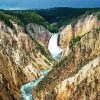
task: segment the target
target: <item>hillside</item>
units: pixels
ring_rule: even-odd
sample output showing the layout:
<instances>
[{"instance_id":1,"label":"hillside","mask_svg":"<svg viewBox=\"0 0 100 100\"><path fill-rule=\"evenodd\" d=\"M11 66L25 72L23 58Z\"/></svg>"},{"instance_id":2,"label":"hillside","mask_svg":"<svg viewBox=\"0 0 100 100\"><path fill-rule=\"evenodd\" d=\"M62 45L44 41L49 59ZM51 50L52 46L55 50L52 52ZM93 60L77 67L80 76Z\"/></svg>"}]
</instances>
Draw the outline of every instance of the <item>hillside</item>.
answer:
<instances>
[{"instance_id":1,"label":"hillside","mask_svg":"<svg viewBox=\"0 0 100 100\"><path fill-rule=\"evenodd\" d=\"M16 100L27 99L32 100L29 98L34 98L34 100L99 100L100 98L100 59L100 8L87 9L89 8L84 9L68 8L50 8L52 9L28 10L0 10L0 100ZM58 32L57 36L58 36L58 42L56 37L57 46L63 51L59 55L57 61L52 57L48 49L48 45L50 42L51 36L53 36L51 32ZM55 49L51 43L51 49Z\"/></svg>"},{"instance_id":2,"label":"hillside","mask_svg":"<svg viewBox=\"0 0 100 100\"><path fill-rule=\"evenodd\" d=\"M39 14L44 18L45 18L45 20L52 24L54 27L55 25L55 27L58 31L59 29L60 28L67 25L71 23L73 23L77 22L77 21L81 15L85 14L86 12L90 13L98 11L100 11L100 9L98 8L75 8L61 7L55 7L57 8L43 9L35 10L35 12Z\"/></svg>"},{"instance_id":3,"label":"hillside","mask_svg":"<svg viewBox=\"0 0 100 100\"><path fill-rule=\"evenodd\" d=\"M66 48L71 40L72 39L77 38L75 37L80 37L86 33L98 27L99 29L100 23L100 12L98 11L96 12L90 13L86 13L79 18L76 23L72 24L69 24L60 32L59 33L58 45L63 48Z\"/></svg>"},{"instance_id":4,"label":"hillside","mask_svg":"<svg viewBox=\"0 0 100 100\"><path fill-rule=\"evenodd\" d=\"M38 40L38 42L40 42L47 47L49 40L51 36L51 34L48 30L46 25L47 25L45 20L39 15L33 12L32 13L27 11L11 11L1 10L0 13L0 20L2 21L9 27L15 31L14 33L16 34L16 30L11 21L13 21L18 25L23 27L24 31L30 35L31 37L32 38Z\"/></svg>"},{"instance_id":5,"label":"hillside","mask_svg":"<svg viewBox=\"0 0 100 100\"><path fill-rule=\"evenodd\" d=\"M48 42L50 37L50 33L44 27L37 25L39 24L34 24L30 23L34 26L32 26L37 34L37 36L33 37L27 32L26 31L23 26L19 25L16 21L15 17L13 15L13 17L3 13L0 14L0 15L4 17L0 17L0 93L0 100L20 100L21 98L21 96L20 89L22 85L32 81L36 79L41 76L41 71L45 70L49 68L52 68L53 62L54 61L49 51L47 50L46 43L42 42L44 38L44 37L46 33L46 37L47 41L44 42ZM42 35L39 39L38 37L40 36L39 34L43 30ZM31 31L29 28L28 31ZM1 19L1 18L5 18L3 19ZM35 32L31 33L34 34L34 33ZM37 28L39 29L36 29Z\"/></svg>"},{"instance_id":6,"label":"hillside","mask_svg":"<svg viewBox=\"0 0 100 100\"><path fill-rule=\"evenodd\" d=\"M62 38L67 38L64 44L66 44L65 49L64 47L64 52L62 56L63 56L61 60L58 64L54 65L55 66L51 71L38 85L33 91L33 96L35 100L85 100L83 99L91 100L91 98L94 100L99 100L100 98L99 94L100 92L100 84L99 86L100 78L99 79L100 70L99 72L100 66L100 26L99 22L100 23L99 19L95 19L99 17L98 16L97 14L92 14L85 16L78 20L79 23L81 19L83 21L78 25L82 25L85 27L78 27L80 31L79 31L75 28L77 30L74 30L74 33L71 37L71 28L67 26L67 29L68 27L70 33L69 33L66 31L59 33L62 37L61 36L59 40L65 40ZM77 26L77 23L74 25ZM69 39L67 36L69 35ZM72 44L70 47L70 43ZM85 23L86 25L83 24ZM87 27L88 25L88 29ZM66 54L67 52L67 56Z\"/></svg>"},{"instance_id":7,"label":"hillside","mask_svg":"<svg viewBox=\"0 0 100 100\"><path fill-rule=\"evenodd\" d=\"M2 10L0 11L8 15L12 16L12 18L16 19L16 20L18 24L23 24L21 25L25 26L29 23L31 22L32 24L32 22L37 24L40 25L41 25L50 31L50 32L55 33L59 32L59 30L60 30L64 27L69 24L75 24L81 15L84 15L86 13L87 15L92 13L95 12L100 11L100 9L98 8L76 8L60 7L55 7L57 8L43 9L38 9L40 10L36 9L34 10L35 9L23 10L11 10L13 11L6 10Z\"/></svg>"},{"instance_id":8,"label":"hillside","mask_svg":"<svg viewBox=\"0 0 100 100\"><path fill-rule=\"evenodd\" d=\"M33 11L29 10L11 10L13 11L5 10L0 10L0 18L6 22L6 24L7 24L11 27L12 27L11 22L10 24L9 19L11 19L15 21L16 23L25 27L26 27L26 25L30 23L34 23L39 25L42 26L47 29L51 32L56 32L55 26L54 28L48 21L47 21L41 16L39 14L32 10Z\"/></svg>"}]
</instances>

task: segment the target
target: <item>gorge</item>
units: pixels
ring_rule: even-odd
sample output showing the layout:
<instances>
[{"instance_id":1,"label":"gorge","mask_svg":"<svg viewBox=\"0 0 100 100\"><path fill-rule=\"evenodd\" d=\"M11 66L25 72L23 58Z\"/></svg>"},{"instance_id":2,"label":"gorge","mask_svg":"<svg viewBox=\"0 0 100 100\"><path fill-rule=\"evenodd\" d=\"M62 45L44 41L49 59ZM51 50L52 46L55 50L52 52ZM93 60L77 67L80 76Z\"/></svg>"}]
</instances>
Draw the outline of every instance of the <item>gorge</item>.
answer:
<instances>
[{"instance_id":1,"label":"gorge","mask_svg":"<svg viewBox=\"0 0 100 100\"><path fill-rule=\"evenodd\" d=\"M33 81L22 86L21 87L22 100L33 100L34 97L32 97L32 90L37 86L39 82L43 80L43 79L48 73L51 69L46 69L48 70L44 70L40 72L41 74L41 75L38 79L34 80ZM53 58L56 59L59 54L63 51L57 44L58 40L58 33L52 33L52 35L50 39L48 44L48 48Z\"/></svg>"},{"instance_id":2,"label":"gorge","mask_svg":"<svg viewBox=\"0 0 100 100\"><path fill-rule=\"evenodd\" d=\"M15 10L16 11L2 10L0 12L0 100L99 100L100 98L100 69L100 9L72 9L68 8L67 10L62 8L66 13L74 10L75 15L70 14L68 15L58 11L61 9L54 8L55 9L44 10L27 10L23 11ZM47 15L51 16L52 20L48 19ZM63 15L57 15L60 13ZM67 18L71 18L68 21ZM63 26L60 26L60 22L61 24ZM75 16L76 14L77 12L77 16ZM56 11L56 13L53 12ZM51 14L52 11L52 16Z\"/></svg>"}]
</instances>

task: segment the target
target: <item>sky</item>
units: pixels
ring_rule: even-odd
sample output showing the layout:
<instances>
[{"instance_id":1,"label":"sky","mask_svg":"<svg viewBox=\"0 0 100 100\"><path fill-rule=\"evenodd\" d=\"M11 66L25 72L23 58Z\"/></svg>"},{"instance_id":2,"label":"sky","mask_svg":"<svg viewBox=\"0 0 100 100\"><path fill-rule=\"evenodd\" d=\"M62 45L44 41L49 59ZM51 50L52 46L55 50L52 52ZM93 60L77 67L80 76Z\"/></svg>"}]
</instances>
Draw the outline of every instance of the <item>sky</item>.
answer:
<instances>
[{"instance_id":1,"label":"sky","mask_svg":"<svg viewBox=\"0 0 100 100\"><path fill-rule=\"evenodd\" d=\"M89 8L100 7L100 0L0 0L0 9L32 9L30 8L36 9L34 8L38 9L37 8L39 9L41 8L45 8L60 7L66 7L81 8Z\"/></svg>"}]
</instances>

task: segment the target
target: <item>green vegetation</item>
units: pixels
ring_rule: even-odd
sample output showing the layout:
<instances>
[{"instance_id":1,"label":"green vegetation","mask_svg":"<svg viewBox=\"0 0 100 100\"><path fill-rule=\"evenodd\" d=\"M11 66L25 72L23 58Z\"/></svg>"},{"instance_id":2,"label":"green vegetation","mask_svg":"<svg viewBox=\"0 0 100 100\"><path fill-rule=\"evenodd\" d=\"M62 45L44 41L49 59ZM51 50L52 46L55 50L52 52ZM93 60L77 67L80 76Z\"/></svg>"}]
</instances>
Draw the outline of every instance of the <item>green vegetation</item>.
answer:
<instances>
[{"instance_id":1,"label":"green vegetation","mask_svg":"<svg viewBox=\"0 0 100 100\"><path fill-rule=\"evenodd\" d=\"M79 36L73 38L72 39L69 44L69 47L72 48L76 43L80 41L81 37Z\"/></svg>"},{"instance_id":2,"label":"green vegetation","mask_svg":"<svg viewBox=\"0 0 100 100\"><path fill-rule=\"evenodd\" d=\"M58 33L59 30L57 29L59 28L52 25L48 24L47 27L48 30L52 33Z\"/></svg>"},{"instance_id":3,"label":"green vegetation","mask_svg":"<svg viewBox=\"0 0 100 100\"><path fill-rule=\"evenodd\" d=\"M36 50L40 51L42 55L43 54L48 60L52 61L53 59L50 53L51 52L47 52L49 51L44 47L45 46L41 44L31 37L30 37L36 45Z\"/></svg>"},{"instance_id":4,"label":"green vegetation","mask_svg":"<svg viewBox=\"0 0 100 100\"><path fill-rule=\"evenodd\" d=\"M98 19L100 22L100 14L99 12Z\"/></svg>"},{"instance_id":5,"label":"green vegetation","mask_svg":"<svg viewBox=\"0 0 100 100\"><path fill-rule=\"evenodd\" d=\"M100 11L99 11L95 13L97 15L99 22L100 20Z\"/></svg>"},{"instance_id":6,"label":"green vegetation","mask_svg":"<svg viewBox=\"0 0 100 100\"><path fill-rule=\"evenodd\" d=\"M96 31L97 33L100 32L100 27L96 28Z\"/></svg>"},{"instance_id":7,"label":"green vegetation","mask_svg":"<svg viewBox=\"0 0 100 100\"><path fill-rule=\"evenodd\" d=\"M19 25L24 26L25 29L25 26L29 23L35 23L41 25L45 27L49 26L50 29L50 25L39 15L33 12L23 11L7 11L3 10L1 11L0 12L0 19L2 22L3 20L5 24L11 28L14 29L14 27L12 23L13 20L15 22ZM32 39L37 45L37 49L44 55L49 59L52 60L52 59L49 52L46 50L44 46L40 44L34 39Z\"/></svg>"},{"instance_id":8,"label":"green vegetation","mask_svg":"<svg viewBox=\"0 0 100 100\"><path fill-rule=\"evenodd\" d=\"M0 11L0 20L3 21L5 22L3 23L7 23L5 24L11 28L14 28L12 23L11 20L12 20L17 23L19 24L20 23L20 19L19 21L15 16L8 15L3 12Z\"/></svg>"},{"instance_id":9,"label":"green vegetation","mask_svg":"<svg viewBox=\"0 0 100 100\"><path fill-rule=\"evenodd\" d=\"M55 23L57 24L52 27L56 28L58 31L60 27L61 28L63 26L67 26L65 25L72 24L74 27L74 25L78 20L80 17L81 16L85 14L85 16L90 14L94 12L98 12L99 11L100 13L100 8L72 8L63 7L59 7L55 8L47 9L33 10L42 16L44 18L46 18L44 19L50 23L50 24Z\"/></svg>"},{"instance_id":10,"label":"green vegetation","mask_svg":"<svg viewBox=\"0 0 100 100\"><path fill-rule=\"evenodd\" d=\"M52 59L49 52L45 49L45 47L38 43L37 50L39 50L44 56L50 60L52 60Z\"/></svg>"},{"instance_id":11,"label":"green vegetation","mask_svg":"<svg viewBox=\"0 0 100 100\"><path fill-rule=\"evenodd\" d=\"M50 61L47 59L45 59L45 62L49 65L50 65Z\"/></svg>"},{"instance_id":12,"label":"green vegetation","mask_svg":"<svg viewBox=\"0 0 100 100\"><path fill-rule=\"evenodd\" d=\"M93 13L98 15L98 19L100 20L100 8L71 8L63 7L59 7L57 8L46 9L32 10L11 10L13 11L5 10L0 10L0 19L4 21L9 27L13 27L11 21L12 20L16 22L16 23L25 27L28 23L33 23L43 26L51 32L53 33L57 33L62 26L65 26L69 24L72 24L73 27L77 22L79 18L84 17L84 18L88 15L92 14Z\"/></svg>"},{"instance_id":13,"label":"green vegetation","mask_svg":"<svg viewBox=\"0 0 100 100\"><path fill-rule=\"evenodd\" d=\"M57 28L56 28L50 24L46 21L45 20L43 17L33 11L32 12L27 10L22 11L20 10L11 11L7 10L1 10L0 13L0 19L4 21L5 23L6 24L10 27L12 28L13 26L11 22L11 20L22 26L26 27L27 24L32 23L33 23L43 26L50 31L54 33L57 32Z\"/></svg>"},{"instance_id":14,"label":"green vegetation","mask_svg":"<svg viewBox=\"0 0 100 100\"><path fill-rule=\"evenodd\" d=\"M36 67L37 65L34 61L32 64L32 67Z\"/></svg>"},{"instance_id":15,"label":"green vegetation","mask_svg":"<svg viewBox=\"0 0 100 100\"><path fill-rule=\"evenodd\" d=\"M69 43L69 48L71 48L72 49L76 43L80 41L81 39L81 37L79 36L75 37L73 37ZM100 27L99 27L95 29L97 33L100 32ZM86 34L90 33L90 31L86 33L82 36L82 37Z\"/></svg>"},{"instance_id":16,"label":"green vegetation","mask_svg":"<svg viewBox=\"0 0 100 100\"><path fill-rule=\"evenodd\" d=\"M55 9L57 8L54 8L47 10L48 9L44 10L34 10L36 11L32 10L22 10L24 11L20 10L16 10L12 11L6 10L1 10L1 14L2 12L4 16L5 14L6 16L5 20L8 20L4 22L9 26L12 27L11 23L9 19L9 18L14 21L21 25L25 26L29 23L35 23L43 26L49 30L49 31L53 33L57 33L58 32L60 27L71 21L71 22L75 19L77 18L73 15L74 16L73 20L72 17L71 19L72 15L68 14L65 13L69 11L69 10L73 12L73 9L69 8L65 9L67 8L59 8ZM54 23L55 23L56 21L56 24L51 24ZM1 16L0 18L2 19ZM45 20L46 18L46 22ZM10 17L7 17L8 16Z\"/></svg>"},{"instance_id":17,"label":"green vegetation","mask_svg":"<svg viewBox=\"0 0 100 100\"><path fill-rule=\"evenodd\" d=\"M14 11L2 10L3 13L7 15L9 15L15 17L20 20L20 21L23 25L27 25L29 23L35 23L43 26L46 27L46 23L44 19L42 19L44 18L34 12L29 12L26 10L27 11L23 11L17 10L19 11ZM12 20L14 20L13 18Z\"/></svg>"}]
</instances>

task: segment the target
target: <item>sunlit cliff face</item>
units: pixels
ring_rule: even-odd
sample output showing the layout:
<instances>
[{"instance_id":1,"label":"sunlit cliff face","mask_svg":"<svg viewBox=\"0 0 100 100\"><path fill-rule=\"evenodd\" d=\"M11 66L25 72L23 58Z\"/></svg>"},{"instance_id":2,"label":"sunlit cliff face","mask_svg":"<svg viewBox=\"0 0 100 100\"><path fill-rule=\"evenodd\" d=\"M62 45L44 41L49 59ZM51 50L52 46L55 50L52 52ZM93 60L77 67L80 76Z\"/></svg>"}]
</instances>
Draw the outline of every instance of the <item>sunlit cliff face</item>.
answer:
<instances>
[{"instance_id":1,"label":"sunlit cliff face","mask_svg":"<svg viewBox=\"0 0 100 100\"><path fill-rule=\"evenodd\" d=\"M94 17L90 15L85 18L84 17L83 23L80 24L80 19L79 22L75 24L74 31L71 31L71 26L67 27L68 30L67 33L65 28L65 34L61 33L60 40L61 43L65 38L66 40L62 43L66 45L64 47L66 50L66 46L70 41L72 37L69 36L71 36L69 32L74 32L74 36L79 36L82 38L76 42L75 40L73 43L74 44L72 47L68 47L70 48L70 52L66 57L64 52L64 54L65 58L53 68L53 70L47 75L43 81L39 83L39 84L33 91L33 95L36 100L83 100L85 99L92 100L92 98L95 100L99 100L100 96L99 97L100 85L100 77L99 79L100 73L100 34L100 30L99 25L100 27L99 21ZM67 41L67 35L69 39ZM89 27L89 23L91 23L90 25ZM61 46L63 46L62 44Z\"/></svg>"},{"instance_id":2,"label":"sunlit cliff face","mask_svg":"<svg viewBox=\"0 0 100 100\"><path fill-rule=\"evenodd\" d=\"M30 38L29 34L26 34L22 27L21 27L15 23L12 24L15 26L16 33L14 33L13 29L9 28L4 22L0 21L0 85L2 88L0 87L0 100L13 100L15 99L20 100L21 95L20 92L20 87L24 84L34 80L35 79L37 79L40 75L40 71L48 68L51 66L51 62L49 62L49 59L45 57L48 56L49 53L46 54L46 56L42 53L46 52L44 53L48 52L48 50L42 46L37 42L34 39Z\"/></svg>"},{"instance_id":3,"label":"sunlit cliff face","mask_svg":"<svg viewBox=\"0 0 100 100\"><path fill-rule=\"evenodd\" d=\"M60 31L60 39L59 44L61 48L66 48L71 39L75 36L75 37L84 35L86 33L98 27L99 27L100 23L100 22L97 17L98 16L91 15L86 16L84 19L84 16L78 20L78 21L73 27L71 24L66 26L62 31L61 33Z\"/></svg>"}]
</instances>

